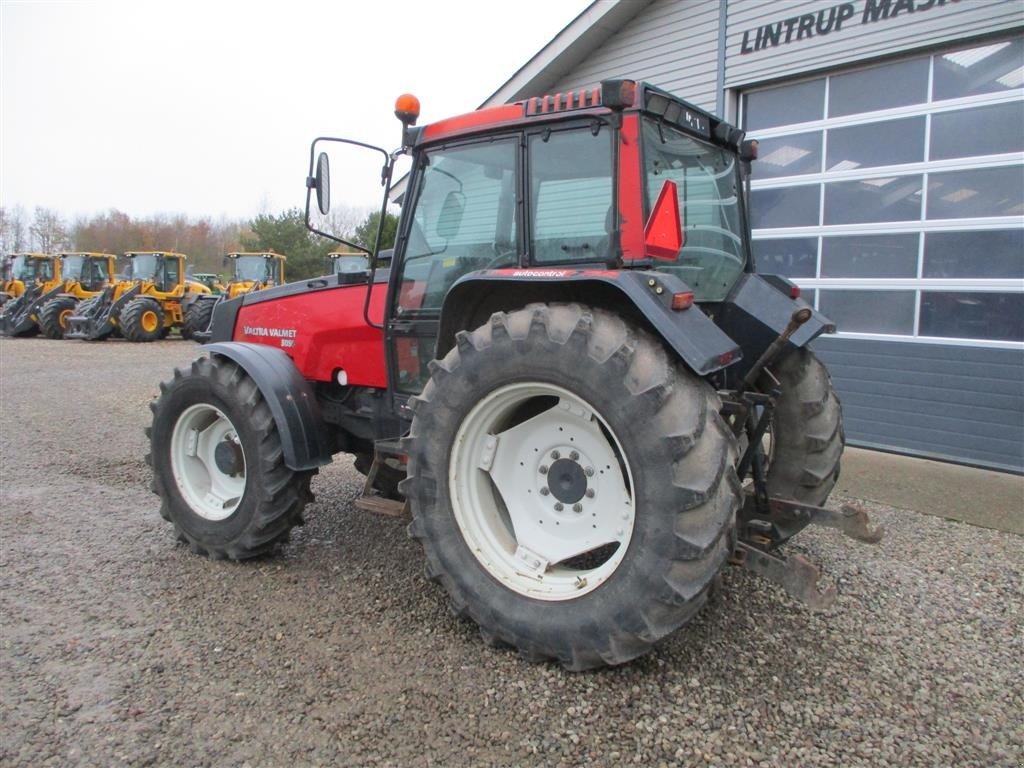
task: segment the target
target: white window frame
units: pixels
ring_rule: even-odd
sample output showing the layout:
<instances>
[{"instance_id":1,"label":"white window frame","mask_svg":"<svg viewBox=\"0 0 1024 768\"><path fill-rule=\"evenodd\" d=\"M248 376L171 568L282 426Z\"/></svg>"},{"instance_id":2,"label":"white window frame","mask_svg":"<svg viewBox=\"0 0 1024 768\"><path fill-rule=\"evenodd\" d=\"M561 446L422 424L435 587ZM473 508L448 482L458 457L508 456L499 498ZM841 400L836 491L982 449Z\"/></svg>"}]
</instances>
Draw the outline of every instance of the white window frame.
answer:
<instances>
[{"instance_id":1,"label":"white window frame","mask_svg":"<svg viewBox=\"0 0 1024 768\"><path fill-rule=\"evenodd\" d=\"M927 100L916 104L831 118L827 117L832 76L874 68L877 64L785 82L790 85L825 77L822 119L751 131L750 138L768 139L821 130L821 166L819 172L752 180L751 191L819 185L820 196L818 225L752 230L753 240L773 240L793 238L817 238L816 277L789 277L806 292L814 291L814 304L817 309L821 289L832 290L915 291L914 335L846 332L840 330L837 337L846 338L1024 350L1024 342L919 336L921 291L1024 293L1024 280L991 278L949 279L923 278L924 234L931 232L1024 229L1024 216L967 217L954 219L926 219L929 175L933 173L1007 167L1024 167L1024 152L977 156L830 172L826 170L829 129L863 125L907 117L925 117L924 159L929 157L932 115L971 108L1021 102L1024 98L1024 88L937 101L932 98L936 57L965 46L955 45L929 52ZM830 183L902 176L922 176L920 219L892 222L828 225L824 223L826 185ZM821 278L822 238L830 236L864 234L919 234L917 276L913 278ZM738 100L741 125L745 106L743 94L758 90L768 90L783 84L777 83L767 87L743 89ZM1016 35L1005 40L1018 40Z\"/></svg>"}]
</instances>

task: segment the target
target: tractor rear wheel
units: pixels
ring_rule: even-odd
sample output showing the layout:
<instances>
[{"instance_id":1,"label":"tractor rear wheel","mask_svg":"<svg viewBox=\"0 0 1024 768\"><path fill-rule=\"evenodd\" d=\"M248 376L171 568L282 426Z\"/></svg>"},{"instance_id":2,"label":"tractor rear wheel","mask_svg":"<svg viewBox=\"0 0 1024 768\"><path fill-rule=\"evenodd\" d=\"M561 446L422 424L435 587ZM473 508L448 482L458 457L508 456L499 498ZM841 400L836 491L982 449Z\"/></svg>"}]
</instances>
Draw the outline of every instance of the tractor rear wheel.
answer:
<instances>
[{"instance_id":1,"label":"tractor rear wheel","mask_svg":"<svg viewBox=\"0 0 1024 768\"><path fill-rule=\"evenodd\" d=\"M39 314L39 326L44 336L51 339L62 339L67 329L67 318L74 314L78 302L74 297L65 296L52 299L45 304Z\"/></svg>"},{"instance_id":2,"label":"tractor rear wheel","mask_svg":"<svg viewBox=\"0 0 1024 768\"><path fill-rule=\"evenodd\" d=\"M499 313L471 333L459 332L456 345L442 360L431 363L431 379L421 395L413 400L414 418L408 440L409 477L402 485L414 513L409 533L424 545L428 575L447 590L455 612L474 619L488 643L511 645L529 660L554 660L573 670L620 664L640 655L696 614L733 547L735 518L741 492L735 472L736 442L719 415L720 401L712 388L673 359L655 339L611 313L581 306L538 304L510 313Z\"/></svg>"},{"instance_id":3,"label":"tractor rear wheel","mask_svg":"<svg viewBox=\"0 0 1024 768\"><path fill-rule=\"evenodd\" d=\"M133 299L125 306L120 315L119 325L125 338L133 342L150 342L160 339L164 326L164 313L158 301L152 298L143 296Z\"/></svg>"},{"instance_id":4,"label":"tractor rear wheel","mask_svg":"<svg viewBox=\"0 0 1024 768\"><path fill-rule=\"evenodd\" d=\"M245 559L264 554L286 538L293 527L302 523L302 509L312 498L309 488L313 471L294 472L284 464L280 435L269 408L255 382L237 364L214 356L196 359L187 372L177 368L171 381L161 384L161 394L150 406L154 416L148 432L151 451L146 460L153 469L152 489L161 499L160 515L173 524L180 538L196 552L217 559Z\"/></svg>"},{"instance_id":5,"label":"tractor rear wheel","mask_svg":"<svg viewBox=\"0 0 1024 768\"><path fill-rule=\"evenodd\" d=\"M845 442L840 402L826 368L809 349L801 348L793 351L771 370L779 381L783 393L774 412L770 438L772 445L767 477L769 495L793 500L815 506L823 506L839 477L841 458ZM788 525L781 531L781 543L802 529L807 523Z\"/></svg>"},{"instance_id":6,"label":"tractor rear wheel","mask_svg":"<svg viewBox=\"0 0 1024 768\"><path fill-rule=\"evenodd\" d=\"M193 339L196 333L205 332L210 324L217 301L198 299L188 307L184 314L183 324L181 332L183 337L187 339Z\"/></svg>"}]
</instances>

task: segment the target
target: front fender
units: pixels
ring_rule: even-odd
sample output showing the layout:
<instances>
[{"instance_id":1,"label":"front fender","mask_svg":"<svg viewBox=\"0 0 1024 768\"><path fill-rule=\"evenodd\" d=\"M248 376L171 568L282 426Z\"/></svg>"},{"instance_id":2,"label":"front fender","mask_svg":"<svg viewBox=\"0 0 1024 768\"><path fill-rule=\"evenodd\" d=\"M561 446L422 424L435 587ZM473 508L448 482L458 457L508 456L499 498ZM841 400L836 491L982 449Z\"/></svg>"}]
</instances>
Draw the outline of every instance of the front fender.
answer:
<instances>
[{"instance_id":1,"label":"front fender","mask_svg":"<svg viewBox=\"0 0 1024 768\"><path fill-rule=\"evenodd\" d=\"M456 282L446 295L442 308L436 357L440 358L451 348L456 332L480 324L493 312L515 309L536 301L569 301L607 309L640 320L672 349L695 374L705 376L734 363L742 357L741 348L695 305L683 310L672 310L672 295L691 292L690 288L676 276L665 273L631 270L523 268L488 270L468 274Z\"/></svg>"},{"instance_id":2,"label":"front fender","mask_svg":"<svg viewBox=\"0 0 1024 768\"><path fill-rule=\"evenodd\" d=\"M331 462L330 443L313 389L301 375L291 360L282 350L264 345L239 342L219 342L201 347L210 354L226 358L238 364L253 379L269 407L280 435L286 466L295 471L311 470Z\"/></svg>"}]
</instances>

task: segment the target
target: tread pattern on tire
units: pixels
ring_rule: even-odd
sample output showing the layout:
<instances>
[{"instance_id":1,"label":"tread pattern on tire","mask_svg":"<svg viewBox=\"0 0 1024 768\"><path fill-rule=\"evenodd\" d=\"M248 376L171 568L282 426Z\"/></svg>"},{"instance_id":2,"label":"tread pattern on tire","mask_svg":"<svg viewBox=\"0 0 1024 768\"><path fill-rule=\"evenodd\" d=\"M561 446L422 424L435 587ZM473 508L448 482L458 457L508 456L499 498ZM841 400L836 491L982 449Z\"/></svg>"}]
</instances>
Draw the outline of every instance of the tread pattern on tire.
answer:
<instances>
[{"instance_id":1,"label":"tread pattern on tire","mask_svg":"<svg viewBox=\"0 0 1024 768\"><path fill-rule=\"evenodd\" d=\"M447 591L453 613L476 621L487 644L511 646L530 661L555 660L571 671L620 664L647 652L656 641L686 623L705 602L713 580L734 548L735 518L741 492L735 473L736 442L719 414L719 397L706 383L671 361L659 342L610 313L578 305L536 304L511 313L497 313L473 332L459 332L456 344L443 360L431 362L431 378L421 395L410 400L416 417L405 443L409 457L408 476L400 488L410 500L413 516L408 533L422 544L426 557L426 575ZM566 360L589 358L604 381L599 386L611 386L626 399L644 433L650 433L651 455L632 459L658 466L642 470L665 478L665 483L636 488L638 526L642 515L668 534L655 540L636 533L629 546L643 553L628 555L610 580L578 601L556 603L563 614L594 595L609 605L601 617L553 619L553 611L538 608L535 626L528 626L534 601L520 596L518 610L503 611L494 600L484 600L473 579L489 579L482 569L471 575L452 567L460 556L473 558L461 537L437 521L452 515L447 495L447 453L438 436L451 434L474 379L512 352L531 357L537 348ZM627 577L645 588L629 592L614 583L626 567L637 572ZM513 595L492 580L490 589Z\"/></svg>"},{"instance_id":2,"label":"tread pattern on tire","mask_svg":"<svg viewBox=\"0 0 1024 768\"><path fill-rule=\"evenodd\" d=\"M66 328L61 326L60 318L63 313L69 310L75 311L78 301L74 298L65 296L52 299L45 304L39 314L39 326L42 333L47 338L56 340L63 339Z\"/></svg>"},{"instance_id":3,"label":"tread pattern on tire","mask_svg":"<svg viewBox=\"0 0 1024 768\"><path fill-rule=\"evenodd\" d=\"M133 342L149 342L158 340L163 329L164 314L159 302L152 298L143 296L130 300L120 314L119 325L125 338ZM144 330L141 324L142 315L149 310L156 313L159 321L156 329L151 332Z\"/></svg>"},{"instance_id":4,"label":"tread pattern on tire","mask_svg":"<svg viewBox=\"0 0 1024 768\"><path fill-rule=\"evenodd\" d=\"M188 545L193 552L215 559L243 560L263 555L288 538L291 529L304 524L302 512L306 505L314 500L309 485L317 470L293 471L285 465L280 437L270 409L252 378L237 364L219 357L204 357L194 360L188 372L176 367L172 380L160 383L160 395L149 404L154 416L152 425L144 430L151 446L145 462L154 470L150 488L161 500L160 515L174 525L178 539ZM233 540L216 544L198 539L181 520L188 508L175 486L161 474L161 466L170 471L169 443L174 421L174 400L188 382L202 379L217 396L234 398L256 434L258 442L256 462L249 467L245 494L241 503L251 502L252 508L247 525ZM166 414L170 423L159 423Z\"/></svg>"},{"instance_id":5,"label":"tread pattern on tire","mask_svg":"<svg viewBox=\"0 0 1024 768\"><path fill-rule=\"evenodd\" d=\"M197 299L193 304L189 306L184 316L181 332L182 336L187 339L192 339L196 333L206 331L210 324L215 306L218 302L214 300Z\"/></svg>"},{"instance_id":6,"label":"tread pattern on tire","mask_svg":"<svg viewBox=\"0 0 1024 768\"><path fill-rule=\"evenodd\" d=\"M838 479L845 441L841 405L827 370L809 349L801 348L793 351L772 370L781 385L783 393L775 412L774 428L776 445L767 479L769 494L817 506L823 506Z\"/></svg>"}]
</instances>

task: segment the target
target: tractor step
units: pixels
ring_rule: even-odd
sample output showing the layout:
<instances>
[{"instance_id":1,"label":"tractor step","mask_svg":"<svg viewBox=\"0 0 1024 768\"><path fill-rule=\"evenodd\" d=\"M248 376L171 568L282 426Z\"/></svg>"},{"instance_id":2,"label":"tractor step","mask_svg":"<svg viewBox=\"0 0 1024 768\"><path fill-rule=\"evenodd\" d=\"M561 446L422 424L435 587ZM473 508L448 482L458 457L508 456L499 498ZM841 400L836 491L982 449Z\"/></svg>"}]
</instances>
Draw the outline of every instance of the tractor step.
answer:
<instances>
[{"instance_id":1,"label":"tractor step","mask_svg":"<svg viewBox=\"0 0 1024 768\"><path fill-rule=\"evenodd\" d=\"M365 480L362 495L353 502L358 509L390 517L402 517L409 514L409 505L407 500L395 500L386 498L380 495L374 487L374 483L381 466L389 455L399 455L400 444L396 441L377 441L375 445L374 460Z\"/></svg>"},{"instance_id":2,"label":"tractor step","mask_svg":"<svg viewBox=\"0 0 1024 768\"><path fill-rule=\"evenodd\" d=\"M376 514L391 517L402 517L408 515L408 502L387 499L371 492L369 495L365 494L354 501L355 506L359 509Z\"/></svg>"}]
</instances>

